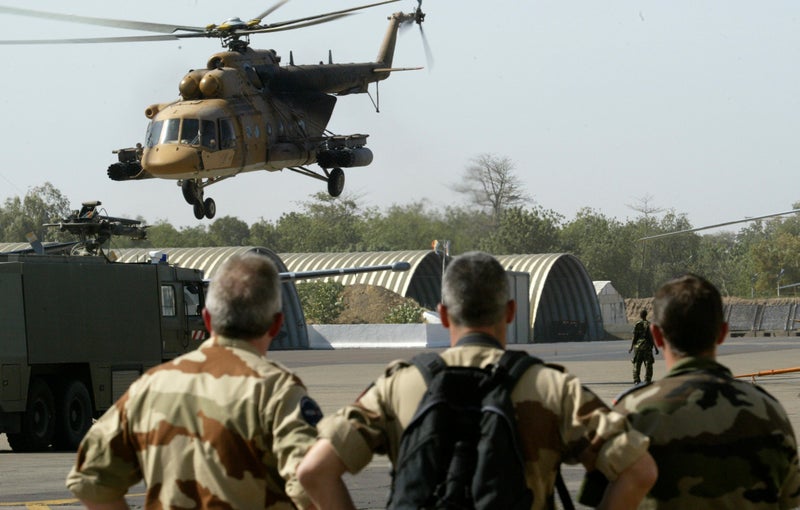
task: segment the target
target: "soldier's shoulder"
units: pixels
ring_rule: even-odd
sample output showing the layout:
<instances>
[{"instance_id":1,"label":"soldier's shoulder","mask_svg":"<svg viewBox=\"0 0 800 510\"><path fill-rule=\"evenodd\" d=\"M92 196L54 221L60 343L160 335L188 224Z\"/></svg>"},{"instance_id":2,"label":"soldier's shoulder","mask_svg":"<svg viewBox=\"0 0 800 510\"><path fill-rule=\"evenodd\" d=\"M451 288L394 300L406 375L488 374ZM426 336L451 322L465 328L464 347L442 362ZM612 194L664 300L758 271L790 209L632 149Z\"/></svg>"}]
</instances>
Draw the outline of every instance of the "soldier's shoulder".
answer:
<instances>
[{"instance_id":1,"label":"soldier's shoulder","mask_svg":"<svg viewBox=\"0 0 800 510\"><path fill-rule=\"evenodd\" d=\"M622 402L625 398L630 396L654 384L651 382L646 382L646 381L637 384L623 391L613 398L612 405L616 405Z\"/></svg>"}]
</instances>

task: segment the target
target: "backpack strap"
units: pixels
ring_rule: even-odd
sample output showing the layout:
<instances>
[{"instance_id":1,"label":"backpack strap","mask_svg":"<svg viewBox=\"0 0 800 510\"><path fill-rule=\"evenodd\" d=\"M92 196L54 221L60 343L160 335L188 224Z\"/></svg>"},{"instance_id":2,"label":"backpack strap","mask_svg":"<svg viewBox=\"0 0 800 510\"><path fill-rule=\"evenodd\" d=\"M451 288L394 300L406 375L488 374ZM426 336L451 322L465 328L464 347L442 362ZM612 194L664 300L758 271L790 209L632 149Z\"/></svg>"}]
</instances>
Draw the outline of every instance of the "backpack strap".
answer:
<instances>
[{"instance_id":1,"label":"backpack strap","mask_svg":"<svg viewBox=\"0 0 800 510\"><path fill-rule=\"evenodd\" d=\"M506 350L499 361L497 366L502 368L509 375L505 380L509 391L513 388L524 373L532 366L536 364L543 364L542 360L523 351L515 350ZM570 495L563 478L559 463L555 486L562 504L563 510L574 510L575 508Z\"/></svg>"},{"instance_id":2,"label":"backpack strap","mask_svg":"<svg viewBox=\"0 0 800 510\"><path fill-rule=\"evenodd\" d=\"M509 388L513 388L524 373L533 365L543 363L542 359L529 355L527 352L518 350L506 350L498 361L497 366L503 369L509 376L507 380Z\"/></svg>"},{"instance_id":3,"label":"backpack strap","mask_svg":"<svg viewBox=\"0 0 800 510\"><path fill-rule=\"evenodd\" d=\"M435 352L423 352L413 357L411 363L418 368L424 379L426 386L429 386L431 381L435 375L447 366L444 360Z\"/></svg>"}]
</instances>

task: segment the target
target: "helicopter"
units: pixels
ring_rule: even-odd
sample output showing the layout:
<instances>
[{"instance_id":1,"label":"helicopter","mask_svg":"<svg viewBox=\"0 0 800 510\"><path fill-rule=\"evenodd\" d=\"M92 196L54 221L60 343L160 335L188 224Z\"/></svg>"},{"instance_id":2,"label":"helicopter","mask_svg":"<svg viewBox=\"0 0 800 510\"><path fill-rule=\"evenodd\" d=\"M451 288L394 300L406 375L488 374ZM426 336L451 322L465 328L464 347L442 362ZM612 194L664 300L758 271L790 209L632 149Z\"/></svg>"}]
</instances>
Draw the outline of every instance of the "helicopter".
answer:
<instances>
[{"instance_id":1,"label":"helicopter","mask_svg":"<svg viewBox=\"0 0 800 510\"><path fill-rule=\"evenodd\" d=\"M191 38L218 38L225 51L210 56L204 68L189 70L178 85L180 96L176 101L151 104L144 112L149 121L143 143L113 151L118 159L107 168L107 176L116 182L154 178L175 180L197 219L212 219L216 213L215 200L205 196L205 188L241 173L259 170L278 171L285 169L326 182L328 193L334 198L341 194L346 183L343 168L364 167L372 163L374 153L366 147L368 134L335 134L326 129L339 95L369 93L368 85L387 79L393 72L423 69L419 67L391 67L400 26L418 24L428 60L430 52L422 26L425 17L420 0L412 13L396 12L388 17L389 23L375 62L335 64L329 50L327 63L296 65L290 51L288 65L281 65L281 58L274 49L254 49L250 47L250 35L302 28L339 19L357 11L399 1L391 0L275 23L262 23L263 19L289 0L281 0L248 22L233 17L221 23L200 27L80 16L1 6L0 13L152 32L160 34L120 37L30 40L0 40L0 45L29 44L72 44L158 41ZM315 162L320 169L310 168Z\"/></svg>"}]
</instances>

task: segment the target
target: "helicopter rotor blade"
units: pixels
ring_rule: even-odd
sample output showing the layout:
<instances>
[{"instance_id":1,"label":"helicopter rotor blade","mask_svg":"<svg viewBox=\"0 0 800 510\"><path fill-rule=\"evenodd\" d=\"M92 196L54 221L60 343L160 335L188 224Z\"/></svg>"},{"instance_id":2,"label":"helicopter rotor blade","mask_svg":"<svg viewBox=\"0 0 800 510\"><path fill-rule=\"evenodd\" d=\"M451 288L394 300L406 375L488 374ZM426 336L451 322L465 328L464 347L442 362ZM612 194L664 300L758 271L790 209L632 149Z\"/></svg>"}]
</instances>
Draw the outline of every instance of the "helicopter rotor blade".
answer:
<instances>
[{"instance_id":1,"label":"helicopter rotor blade","mask_svg":"<svg viewBox=\"0 0 800 510\"><path fill-rule=\"evenodd\" d=\"M343 13L329 16L328 17L288 26L276 26L278 27L271 26L267 28L251 29L237 31L237 34L244 35L263 33L267 33L283 31L297 29L315 25L325 23L353 15L350 13Z\"/></svg>"},{"instance_id":2,"label":"helicopter rotor blade","mask_svg":"<svg viewBox=\"0 0 800 510\"><path fill-rule=\"evenodd\" d=\"M434 60L432 52L423 28L421 24L419 24L419 28L425 53L427 65L428 69L431 70L433 66L433 62Z\"/></svg>"},{"instance_id":3,"label":"helicopter rotor blade","mask_svg":"<svg viewBox=\"0 0 800 510\"><path fill-rule=\"evenodd\" d=\"M384 1L337 11L311 16L286 21L267 24L253 27L253 33L257 30L264 29L286 27L290 25L298 24L323 18L327 19L329 17L348 13L386 4L398 2L400 0L384 0ZM290 28L299 28L303 26L309 26L306 24Z\"/></svg>"},{"instance_id":4,"label":"helicopter rotor blade","mask_svg":"<svg viewBox=\"0 0 800 510\"><path fill-rule=\"evenodd\" d=\"M115 19L103 18L65 14L4 6L0 6L0 14L7 14L40 18L68 22L144 31L169 34L179 31L195 32L202 33L206 32L205 27L199 27L180 25L173 25L157 23Z\"/></svg>"},{"instance_id":5,"label":"helicopter rotor blade","mask_svg":"<svg viewBox=\"0 0 800 510\"><path fill-rule=\"evenodd\" d=\"M207 34L198 34L192 33L186 34L152 35L87 38L40 39L32 40L0 40L0 45L35 45L58 44L83 44L106 43L143 42L174 40L196 37L207 37Z\"/></svg>"},{"instance_id":6,"label":"helicopter rotor blade","mask_svg":"<svg viewBox=\"0 0 800 510\"><path fill-rule=\"evenodd\" d=\"M261 13L250 22L257 25L260 24L263 19L276 10L288 2L290 0L280 0L274 4L269 8L265 11Z\"/></svg>"}]
</instances>

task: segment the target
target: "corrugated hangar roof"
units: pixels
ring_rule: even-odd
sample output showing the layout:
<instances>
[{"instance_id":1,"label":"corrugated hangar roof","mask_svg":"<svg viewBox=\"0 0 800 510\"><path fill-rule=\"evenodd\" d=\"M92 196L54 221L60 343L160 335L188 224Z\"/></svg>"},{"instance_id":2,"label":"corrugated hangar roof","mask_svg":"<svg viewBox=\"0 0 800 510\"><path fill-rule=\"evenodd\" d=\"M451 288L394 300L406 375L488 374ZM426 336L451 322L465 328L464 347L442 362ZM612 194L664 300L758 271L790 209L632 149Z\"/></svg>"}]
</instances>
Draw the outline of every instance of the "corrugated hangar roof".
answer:
<instances>
[{"instance_id":1,"label":"corrugated hangar roof","mask_svg":"<svg viewBox=\"0 0 800 510\"><path fill-rule=\"evenodd\" d=\"M272 257L281 272L298 272L377 265L389 265L399 261L409 262L411 269L405 272L380 271L367 273L340 275L328 278L350 285L358 283L382 286L402 296L415 298L424 308L435 309L440 299L443 255L430 250L378 252L334 253L292 253L276 254L267 248L251 246L237 247L117 249L120 262L139 262L149 260L149 252L156 250L167 253L169 262L180 266L201 269L210 280L220 265L231 255L251 251L259 251ZM530 275L530 312L531 328L529 341L598 340L603 338L602 314L593 282L581 262L573 254L550 254L505 255L496 257L508 271L525 272ZM284 294L284 302L289 305L286 318L304 326L304 319L295 288ZM301 338L289 338L289 343L283 348L302 348L309 343L303 326ZM0 251L25 248L25 243L0 244Z\"/></svg>"},{"instance_id":2,"label":"corrugated hangar roof","mask_svg":"<svg viewBox=\"0 0 800 510\"><path fill-rule=\"evenodd\" d=\"M384 287L402 296L413 298L425 308L434 309L440 300L442 265L442 256L430 250L417 251L357 252L353 253L283 253L279 254L288 268L293 272L310 271L333 268L344 268L377 265L388 265L401 261L408 262L411 266L410 270L405 272L385 271L335 276L327 278L346 285L359 284L366 284Z\"/></svg>"},{"instance_id":3,"label":"corrugated hangar roof","mask_svg":"<svg viewBox=\"0 0 800 510\"><path fill-rule=\"evenodd\" d=\"M496 256L507 271L517 271L530 273L530 315L532 324L531 341L588 340L599 340L603 338L602 316L594 285L582 263L572 254L555 253L551 254L507 255Z\"/></svg>"}]
</instances>

